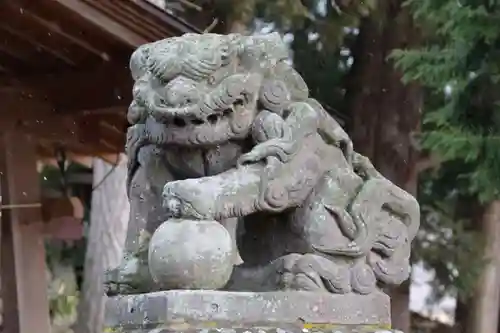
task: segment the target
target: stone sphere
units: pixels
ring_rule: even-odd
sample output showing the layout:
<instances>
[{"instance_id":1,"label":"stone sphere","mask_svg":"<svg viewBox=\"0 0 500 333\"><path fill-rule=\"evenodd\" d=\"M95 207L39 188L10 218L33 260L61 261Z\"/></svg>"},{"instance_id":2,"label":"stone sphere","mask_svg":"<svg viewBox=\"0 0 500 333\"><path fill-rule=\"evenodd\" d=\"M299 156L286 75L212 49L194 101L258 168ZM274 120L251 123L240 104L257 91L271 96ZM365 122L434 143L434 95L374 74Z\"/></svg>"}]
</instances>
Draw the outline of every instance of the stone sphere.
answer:
<instances>
[{"instance_id":1,"label":"stone sphere","mask_svg":"<svg viewBox=\"0 0 500 333\"><path fill-rule=\"evenodd\" d=\"M200 221L181 219L172 219L163 223L154 233L150 241L148 257L149 261L149 268L152 278L161 288L168 289L218 289L224 287L231 275L233 267L234 251L232 239L225 227L216 221Z\"/></svg>"}]
</instances>

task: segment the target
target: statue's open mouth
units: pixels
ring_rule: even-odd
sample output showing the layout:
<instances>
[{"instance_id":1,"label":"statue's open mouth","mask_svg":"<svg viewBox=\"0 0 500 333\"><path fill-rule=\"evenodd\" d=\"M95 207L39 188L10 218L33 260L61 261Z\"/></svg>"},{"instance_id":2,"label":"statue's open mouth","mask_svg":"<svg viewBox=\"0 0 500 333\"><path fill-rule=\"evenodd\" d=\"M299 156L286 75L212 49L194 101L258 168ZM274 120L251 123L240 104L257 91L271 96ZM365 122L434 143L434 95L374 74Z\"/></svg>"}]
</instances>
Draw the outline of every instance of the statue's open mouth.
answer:
<instances>
[{"instance_id":1,"label":"statue's open mouth","mask_svg":"<svg viewBox=\"0 0 500 333\"><path fill-rule=\"evenodd\" d=\"M150 134L150 141L159 144L198 145L216 145L229 140L245 138L249 132L256 113L257 101L260 84L262 80L261 74L234 74L226 79L216 87L203 93L203 98L190 102L186 99L186 103L181 105L168 105L161 94L156 92L150 93L150 89L144 89L144 99L148 105L150 128L156 127Z\"/></svg>"},{"instance_id":2,"label":"statue's open mouth","mask_svg":"<svg viewBox=\"0 0 500 333\"><path fill-rule=\"evenodd\" d=\"M162 123L169 127L175 127L180 128L198 126L215 126L221 123L228 123L232 122L234 118L238 117L238 113L241 113L245 108L246 103L243 97L240 99L238 99L227 108L210 114L206 116L202 115L189 115L183 116L177 115L173 117L166 116L162 117Z\"/></svg>"},{"instance_id":3,"label":"statue's open mouth","mask_svg":"<svg viewBox=\"0 0 500 333\"><path fill-rule=\"evenodd\" d=\"M151 133L154 137L150 138L151 141L160 144L199 145L209 145L218 144L233 139L237 139L246 137L253 121L255 111L255 107L251 101L242 96L227 107L215 110L206 115L197 113L198 114L174 115L172 113L158 112L152 114L157 121L150 121L149 129L156 128ZM157 122L160 117L161 122Z\"/></svg>"}]
</instances>

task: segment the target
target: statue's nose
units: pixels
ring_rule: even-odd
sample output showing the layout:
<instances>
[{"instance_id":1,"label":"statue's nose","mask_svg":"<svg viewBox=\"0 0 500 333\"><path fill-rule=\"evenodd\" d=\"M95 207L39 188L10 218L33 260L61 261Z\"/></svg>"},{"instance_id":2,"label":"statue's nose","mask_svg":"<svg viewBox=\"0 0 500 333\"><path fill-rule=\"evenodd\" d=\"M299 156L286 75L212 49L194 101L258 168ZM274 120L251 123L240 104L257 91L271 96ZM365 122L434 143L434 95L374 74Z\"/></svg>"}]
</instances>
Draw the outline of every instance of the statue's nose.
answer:
<instances>
[{"instance_id":1,"label":"statue's nose","mask_svg":"<svg viewBox=\"0 0 500 333\"><path fill-rule=\"evenodd\" d=\"M199 102L200 96L200 92L197 86L196 82L194 82L185 78L180 77L173 80L164 86L157 89L158 94L163 97L163 98L168 105L174 107L179 107Z\"/></svg>"}]
</instances>

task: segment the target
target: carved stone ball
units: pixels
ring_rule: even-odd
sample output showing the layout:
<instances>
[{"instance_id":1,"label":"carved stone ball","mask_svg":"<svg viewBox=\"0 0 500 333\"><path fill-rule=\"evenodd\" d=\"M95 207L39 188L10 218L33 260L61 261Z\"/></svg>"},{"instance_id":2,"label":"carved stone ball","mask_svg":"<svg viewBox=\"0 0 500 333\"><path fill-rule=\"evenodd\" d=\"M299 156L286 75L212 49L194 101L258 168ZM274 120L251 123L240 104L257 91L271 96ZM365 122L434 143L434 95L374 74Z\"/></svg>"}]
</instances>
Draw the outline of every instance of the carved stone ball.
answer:
<instances>
[{"instance_id":1,"label":"carved stone ball","mask_svg":"<svg viewBox=\"0 0 500 333\"><path fill-rule=\"evenodd\" d=\"M198 221L182 219L170 219L162 224L153 234L149 246L149 270L154 281L163 289L218 289L224 287L229 280L233 267L234 249L230 234L218 221Z\"/></svg>"}]
</instances>

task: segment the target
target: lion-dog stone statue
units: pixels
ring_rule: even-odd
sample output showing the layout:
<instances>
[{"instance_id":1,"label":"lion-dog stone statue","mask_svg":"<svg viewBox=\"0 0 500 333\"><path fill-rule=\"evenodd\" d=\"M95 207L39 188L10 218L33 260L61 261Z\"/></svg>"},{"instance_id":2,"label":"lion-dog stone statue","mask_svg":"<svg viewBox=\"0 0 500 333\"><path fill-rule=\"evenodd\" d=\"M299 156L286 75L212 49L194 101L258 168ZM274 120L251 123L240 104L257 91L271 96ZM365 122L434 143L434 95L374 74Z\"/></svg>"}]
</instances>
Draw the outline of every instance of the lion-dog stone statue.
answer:
<instances>
[{"instance_id":1,"label":"lion-dog stone statue","mask_svg":"<svg viewBox=\"0 0 500 333\"><path fill-rule=\"evenodd\" d=\"M128 174L128 191L131 209L125 256L121 265L109 272L107 285L109 294L143 293L171 289L212 289L255 292L289 290L322 292L337 294L369 294L387 285L398 284L408 278L410 247L419 227L419 206L415 198L383 177L365 157L355 152L351 140L341 127L309 93L307 85L288 61L288 49L277 33L253 36L205 34L187 34L138 47L132 57L130 65L135 84L128 119L131 124L127 134ZM240 256L243 263L235 261Z\"/></svg>"}]
</instances>

